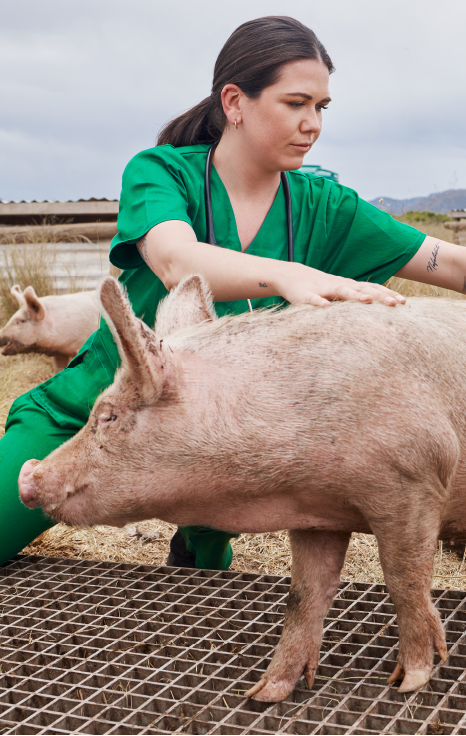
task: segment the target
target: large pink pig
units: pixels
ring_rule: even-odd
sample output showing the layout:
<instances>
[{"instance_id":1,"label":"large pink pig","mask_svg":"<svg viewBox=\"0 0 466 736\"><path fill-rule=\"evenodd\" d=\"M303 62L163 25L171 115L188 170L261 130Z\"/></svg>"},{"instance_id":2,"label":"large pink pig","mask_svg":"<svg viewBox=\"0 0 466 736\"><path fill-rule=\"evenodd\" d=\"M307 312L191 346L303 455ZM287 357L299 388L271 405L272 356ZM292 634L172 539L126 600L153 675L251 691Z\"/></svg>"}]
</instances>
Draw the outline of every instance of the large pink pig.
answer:
<instances>
[{"instance_id":1,"label":"large pink pig","mask_svg":"<svg viewBox=\"0 0 466 736\"><path fill-rule=\"evenodd\" d=\"M39 506L54 518L75 525L108 524L118 526L154 517L182 525L205 525L234 532L289 530L292 552L292 582L282 637L270 666L249 695L266 702L286 697L303 671L311 687L316 673L324 618L337 589L351 531L375 534L386 582L397 611L400 640L398 661L389 681L402 680L400 692L415 690L429 681L435 648L444 660L447 656L444 631L429 594L438 535L465 541L466 439L466 301L413 299L393 310L379 304L337 303L327 308L304 306L215 319L209 294L200 277L192 276L180 284L160 307L155 333L137 319L115 280L104 281L100 296L119 347L122 363L114 382L97 400L88 422L78 434L41 462L32 459L23 466L19 481L21 500L31 508Z\"/></svg>"},{"instance_id":2,"label":"large pink pig","mask_svg":"<svg viewBox=\"0 0 466 736\"><path fill-rule=\"evenodd\" d=\"M62 370L75 355L86 340L99 326L100 304L97 291L85 291L72 294L54 295L38 297L33 287L29 286L22 292L18 285L11 287L11 292L18 302L20 308L0 331L0 346L6 346L2 352L3 355L15 355L21 353L40 353L52 356L55 372Z\"/></svg>"}]
</instances>

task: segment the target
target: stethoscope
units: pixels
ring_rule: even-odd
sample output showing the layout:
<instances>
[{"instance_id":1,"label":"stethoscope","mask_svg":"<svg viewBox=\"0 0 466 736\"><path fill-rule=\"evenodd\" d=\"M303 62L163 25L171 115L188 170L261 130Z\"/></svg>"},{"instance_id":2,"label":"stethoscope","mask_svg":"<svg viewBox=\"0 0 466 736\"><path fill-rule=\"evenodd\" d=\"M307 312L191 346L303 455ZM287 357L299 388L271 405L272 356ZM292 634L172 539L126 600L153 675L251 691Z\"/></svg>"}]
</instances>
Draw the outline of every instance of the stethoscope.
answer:
<instances>
[{"instance_id":1,"label":"stethoscope","mask_svg":"<svg viewBox=\"0 0 466 736\"><path fill-rule=\"evenodd\" d=\"M205 170L205 202L207 233L207 243L220 247L216 240L213 223L213 219L211 193L211 176L212 156L218 143L213 143L209 149L207 155ZM285 198L287 221L288 243L288 261L293 263L294 257L293 230L293 222L291 196L289 182L285 172L281 172L281 180L283 187ZM253 311L250 299L247 299L249 310Z\"/></svg>"}]
</instances>

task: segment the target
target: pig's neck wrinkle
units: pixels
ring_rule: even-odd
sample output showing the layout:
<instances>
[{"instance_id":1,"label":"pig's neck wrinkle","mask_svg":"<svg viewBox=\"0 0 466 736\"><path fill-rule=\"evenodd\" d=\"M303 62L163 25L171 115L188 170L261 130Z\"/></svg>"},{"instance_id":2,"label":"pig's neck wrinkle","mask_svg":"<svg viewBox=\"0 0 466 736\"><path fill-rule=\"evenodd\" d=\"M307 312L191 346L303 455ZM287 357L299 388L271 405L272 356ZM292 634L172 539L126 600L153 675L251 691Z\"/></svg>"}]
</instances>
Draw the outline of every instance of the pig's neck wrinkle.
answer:
<instances>
[{"instance_id":1,"label":"pig's neck wrinkle","mask_svg":"<svg viewBox=\"0 0 466 736\"><path fill-rule=\"evenodd\" d=\"M36 343L29 345L25 345L17 340L13 340L12 345L17 352L23 354L28 354L30 353L46 355L50 357L61 357L66 358L73 357L74 354L72 355L61 352L55 349L50 348L44 345L40 345Z\"/></svg>"}]
</instances>

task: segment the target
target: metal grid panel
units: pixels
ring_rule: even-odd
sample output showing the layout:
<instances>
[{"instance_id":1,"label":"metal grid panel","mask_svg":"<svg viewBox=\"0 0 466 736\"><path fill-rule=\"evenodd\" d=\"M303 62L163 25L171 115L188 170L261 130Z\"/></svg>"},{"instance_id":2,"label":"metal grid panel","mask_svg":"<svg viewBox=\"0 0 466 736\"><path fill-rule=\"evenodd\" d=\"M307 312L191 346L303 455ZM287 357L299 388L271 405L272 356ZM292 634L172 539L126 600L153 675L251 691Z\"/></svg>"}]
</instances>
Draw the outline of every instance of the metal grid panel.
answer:
<instances>
[{"instance_id":1,"label":"metal grid panel","mask_svg":"<svg viewBox=\"0 0 466 736\"><path fill-rule=\"evenodd\" d=\"M290 578L249 574L20 556L0 569L0 734L155 734L175 732L189 734L466 734L466 592L436 590L433 594L446 626L451 654L448 663L437 665L430 684L417 694L402 695L384 682L396 659L397 633L394 609L383 585L343 583L326 620L322 656L315 687L309 693L302 679L286 701L270 705L245 699L244 693L266 667L279 638Z\"/></svg>"}]
</instances>

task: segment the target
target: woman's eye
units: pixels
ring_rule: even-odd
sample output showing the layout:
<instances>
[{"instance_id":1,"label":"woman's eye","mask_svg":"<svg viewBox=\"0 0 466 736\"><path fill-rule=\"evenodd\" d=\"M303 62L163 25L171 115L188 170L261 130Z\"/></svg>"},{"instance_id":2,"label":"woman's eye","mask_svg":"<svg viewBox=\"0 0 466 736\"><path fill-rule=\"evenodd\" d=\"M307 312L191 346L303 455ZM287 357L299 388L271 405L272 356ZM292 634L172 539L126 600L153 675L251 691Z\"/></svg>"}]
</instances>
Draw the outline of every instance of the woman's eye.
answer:
<instances>
[{"instance_id":1,"label":"woman's eye","mask_svg":"<svg viewBox=\"0 0 466 736\"><path fill-rule=\"evenodd\" d=\"M294 109L296 109L304 106L305 103L303 102L290 102L289 105Z\"/></svg>"},{"instance_id":2,"label":"woman's eye","mask_svg":"<svg viewBox=\"0 0 466 736\"><path fill-rule=\"evenodd\" d=\"M322 105L318 105L316 106L318 111L324 110L328 109L328 106Z\"/></svg>"}]
</instances>

